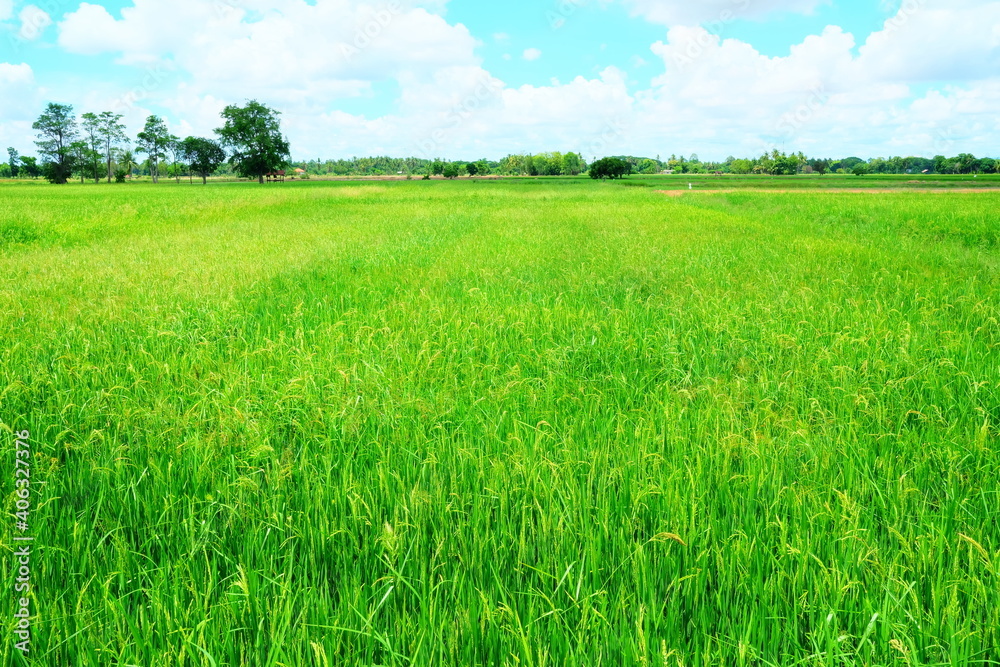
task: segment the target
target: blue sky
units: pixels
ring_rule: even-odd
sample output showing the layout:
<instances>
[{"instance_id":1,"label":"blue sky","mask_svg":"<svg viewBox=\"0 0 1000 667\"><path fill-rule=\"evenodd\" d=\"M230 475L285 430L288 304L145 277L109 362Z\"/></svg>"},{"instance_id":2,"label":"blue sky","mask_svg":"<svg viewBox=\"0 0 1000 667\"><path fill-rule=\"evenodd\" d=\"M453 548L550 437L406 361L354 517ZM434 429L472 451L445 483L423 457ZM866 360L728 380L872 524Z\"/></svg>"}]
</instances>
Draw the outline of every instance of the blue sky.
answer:
<instances>
[{"instance_id":1,"label":"blue sky","mask_svg":"<svg viewBox=\"0 0 1000 667\"><path fill-rule=\"evenodd\" d=\"M958 153L1000 154L996 109L1000 100L1000 2L980 0L617 0L509 0L503 4L461 0L114 0L83 3L63 0L0 0L0 113L0 143L33 153L30 125L48 100L73 104L78 112L112 109L123 114L133 135L149 114L163 115L176 135L211 134L223 106L255 97L279 109L297 158L383 154L470 159L524 151L578 150L589 159L605 154L668 155L697 153L703 158L749 155L776 148L826 156Z\"/></svg>"}]
</instances>

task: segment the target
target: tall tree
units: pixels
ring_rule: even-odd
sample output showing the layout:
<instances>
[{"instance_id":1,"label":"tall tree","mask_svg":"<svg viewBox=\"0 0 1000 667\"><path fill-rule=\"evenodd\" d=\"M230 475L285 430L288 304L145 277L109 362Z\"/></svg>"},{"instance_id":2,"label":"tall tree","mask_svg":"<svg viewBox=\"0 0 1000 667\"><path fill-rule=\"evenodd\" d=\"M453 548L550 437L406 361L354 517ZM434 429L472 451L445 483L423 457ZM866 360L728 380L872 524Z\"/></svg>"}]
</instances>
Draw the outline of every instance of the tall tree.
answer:
<instances>
[{"instance_id":1,"label":"tall tree","mask_svg":"<svg viewBox=\"0 0 1000 667\"><path fill-rule=\"evenodd\" d=\"M87 156L89 170L95 178L95 183L100 182L100 171L99 166L101 159L100 149L103 143L100 133L100 126L101 122L98 116L92 112L88 112L81 116L84 135L88 147Z\"/></svg>"},{"instance_id":2,"label":"tall tree","mask_svg":"<svg viewBox=\"0 0 1000 667\"><path fill-rule=\"evenodd\" d=\"M38 165L36 157L22 157L20 161L21 163L21 171L27 176L35 180L41 174L41 170Z\"/></svg>"},{"instance_id":3,"label":"tall tree","mask_svg":"<svg viewBox=\"0 0 1000 667\"><path fill-rule=\"evenodd\" d=\"M137 135L137 144L136 151L147 155L149 160L150 172L154 183L158 183L160 161L166 157L171 136L164 121L157 116L152 115L147 118L144 130Z\"/></svg>"},{"instance_id":4,"label":"tall tree","mask_svg":"<svg viewBox=\"0 0 1000 667\"><path fill-rule=\"evenodd\" d=\"M123 115L114 113L110 111L106 111L99 114L98 119L98 133L103 143L104 154L107 162L107 172L108 184L112 178L112 164L115 148L127 142L126 127L121 121Z\"/></svg>"},{"instance_id":5,"label":"tall tree","mask_svg":"<svg viewBox=\"0 0 1000 667\"><path fill-rule=\"evenodd\" d=\"M226 153L219 144L210 139L195 137L188 137L181 142L181 150L185 160L189 163L191 170L203 178L203 185L207 184L207 176L213 174L226 159Z\"/></svg>"},{"instance_id":6,"label":"tall tree","mask_svg":"<svg viewBox=\"0 0 1000 667\"><path fill-rule=\"evenodd\" d=\"M580 174L584 169L582 158L577 154L573 152L568 152L563 157L563 162L562 169L563 173L569 174L574 176Z\"/></svg>"},{"instance_id":7,"label":"tall tree","mask_svg":"<svg viewBox=\"0 0 1000 667\"><path fill-rule=\"evenodd\" d=\"M85 178L93 174L93 156L86 139L81 139L71 143L69 149L71 156L71 169L77 170L80 176L80 182L84 185Z\"/></svg>"},{"instance_id":8,"label":"tall tree","mask_svg":"<svg viewBox=\"0 0 1000 667\"><path fill-rule=\"evenodd\" d=\"M179 163L183 156L181 145L181 140L176 135L168 135L166 149L169 154L171 161L170 170L175 177L178 184L180 183L181 167Z\"/></svg>"},{"instance_id":9,"label":"tall tree","mask_svg":"<svg viewBox=\"0 0 1000 667\"><path fill-rule=\"evenodd\" d=\"M39 148L39 152L46 161L45 172L51 183L65 184L72 174L72 155L69 147L78 136L77 125L72 106L53 103L49 103L44 111L31 127L38 132L38 139L35 143Z\"/></svg>"},{"instance_id":10,"label":"tall tree","mask_svg":"<svg viewBox=\"0 0 1000 667\"><path fill-rule=\"evenodd\" d=\"M14 147L8 147L9 164L11 169L12 177L17 178L20 168L19 152Z\"/></svg>"},{"instance_id":11,"label":"tall tree","mask_svg":"<svg viewBox=\"0 0 1000 667\"><path fill-rule=\"evenodd\" d=\"M216 130L223 146L231 150L230 161L241 176L248 178L256 177L260 183L264 183L264 175L282 168L290 160L290 150L288 140L281 134L279 118L280 113L252 99L243 107L232 105L226 107L221 114L225 124Z\"/></svg>"}]
</instances>

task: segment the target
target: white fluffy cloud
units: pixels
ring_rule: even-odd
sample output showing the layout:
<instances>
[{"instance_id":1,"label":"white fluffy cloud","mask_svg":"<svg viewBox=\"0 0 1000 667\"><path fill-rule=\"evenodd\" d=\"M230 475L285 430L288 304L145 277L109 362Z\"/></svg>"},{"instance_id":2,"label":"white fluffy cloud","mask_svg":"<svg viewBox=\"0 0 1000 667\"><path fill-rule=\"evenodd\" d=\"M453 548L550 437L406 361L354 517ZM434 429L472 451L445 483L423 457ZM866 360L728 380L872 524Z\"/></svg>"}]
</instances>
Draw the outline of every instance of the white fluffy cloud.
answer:
<instances>
[{"instance_id":1,"label":"white fluffy cloud","mask_svg":"<svg viewBox=\"0 0 1000 667\"><path fill-rule=\"evenodd\" d=\"M122 11L122 19L115 19L103 7L84 3L60 24L59 44L73 54L118 53L122 62L147 64L169 60L199 84L217 94L282 94L305 99L357 95L366 90L371 81L391 77L410 69L426 69L474 60L475 41L464 26L451 26L440 16L414 4L397 1L384 6L349 0L332 0L310 4L303 0L246 2L250 9L199 0L177 0L166 5L158 0L135 0L135 6Z\"/></svg>"},{"instance_id":2,"label":"white fluffy cloud","mask_svg":"<svg viewBox=\"0 0 1000 667\"><path fill-rule=\"evenodd\" d=\"M16 64L12 63L0 63L0 99L4 99L4 107L19 109L24 108L23 102L25 97L34 98L34 95L23 94L36 87L34 73L31 67L25 63Z\"/></svg>"},{"instance_id":3,"label":"white fluffy cloud","mask_svg":"<svg viewBox=\"0 0 1000 667\"><path fill-rule=\"evenodd\" d=\"M542 56L542 52L540 49L532 47L532 48L525 49L522 55L523 59L529 61L533 61L537 60Z\"/></svg>"},{"instance_id":4,"label":"white fluffy cloud","mask_svg":"<svg viewBox=\"0 0 1000 667\"><path fill-rule=\"evenodd\" d=\"M31 147L28 138L34 136L31 126L42 103L41 92L37 84L32 68L24 63L17 64L0 62L0 100L3 100L2 117L0 124L0 147L13 146L27 150Z\"/></svg>"},{"instance_id":5,"label":"white fluffy cloud","mask_svg":"<svg viewBox=\"0 0 1000 667\"><path fill-rule=\"evenodd\" d=\"M637 112L640 126L652 128L647 138L652 144L669 145L672 137L684 136L685 150L706 150L705 146L716 146L717 152L749 153L775 148L833 155L854 152L864 155L891 150L928 154L964 150L980 153L1000 150L995 130L991 130L1000 85L997 42L990 34L1000 20L1000 3L960 0L947 6L939 0L908 3L881 29L868 37L855 56L855 38L834 25L792 47L787 57L764 57L749 44L733 39L724 40L705 27L671 27L665 41L654 44L651 51L661 59L665 70L640 97ZM918 83L949 81L951 85L922 95L914 94ZM970 39L954 40L954 34L968 35Z\"/></svg>"},{"instance_id":6,"label":"white fluffy cloud","mask_svg":"<svg viewBox=\"0 0 1000 667\"><path fill-rule=\"evenodd\" d=\"M678 25L697 25L716 22L725 24L737 19L756 19L775 12L787 12L803 14L809 13L828 0L700 0L696 2L691 0L623 0L625 5L633 15L641 16L652 22L669 26Z\"/></svg>"},{"instance_id":7,"label":"white fluffy cloud","mask_svg":"<svg viewBox=\"0 0 1000 667\"><path fill-rule=\"evenodd\" d=\"M13 0L0 0L0 21L5 21L11 18L13 14Z\"/></svg>"},{"instance_id":8,"label":"white fluffy cloud","mask_svg":"<svg viewBox=\"0 0 1000 667\"><path fill-rule=\"evenodd\" d=\"M882 30L872 35L861 49L861 56L874 73L883 79L912 81L973 80L995 76L1000 72L1000 2L976 0L952 0L946 3L939 0L909 1L903 3L903 8L887 22Z\"/></svg>"},{"instance_id":9,"label":"white fluffy cloud","mask_svg":"<svg viewBox=\"0 0 1000 667\"><path fill-rule=\"evenodd\" d=\"M833 25L803 40L782 57L768 57L746 42L721 38L713 22L760 18L776 12L808 13L827 0L622 0L635 15L668 27L663 40L652 45L639 82L612 66L565 83L524 87L498 78L484 67L476 52L481 43L465 26L447 21L444 0L188 0L137 0L114 16L100 5L83 3L59 22L58 44L71 54L110 54L135 74L125 88L97 81L76 101L79 109L113 108L124 113L133 133L151 111L163 112L175 134L210 134L224 105L254 97L280 109L297 158L379 153L450 157L498 157L515 150L579 150L588 158L627 152L648 155L698 152L705 159L752 153L772 147L823 154L898 152L1000 152L994 113L1000 102L1000 4L994 0L907 0L881 30L860 39ZM0 65L0 98L34 100L40 94L28 66ZM388 90L396 101L376 117L344 112L345 102ZM537 60L542 51L531 48L521 53L526 60ZM507 35L486 35L495 42L509 42Z\"/></svg>"}]
</instances>

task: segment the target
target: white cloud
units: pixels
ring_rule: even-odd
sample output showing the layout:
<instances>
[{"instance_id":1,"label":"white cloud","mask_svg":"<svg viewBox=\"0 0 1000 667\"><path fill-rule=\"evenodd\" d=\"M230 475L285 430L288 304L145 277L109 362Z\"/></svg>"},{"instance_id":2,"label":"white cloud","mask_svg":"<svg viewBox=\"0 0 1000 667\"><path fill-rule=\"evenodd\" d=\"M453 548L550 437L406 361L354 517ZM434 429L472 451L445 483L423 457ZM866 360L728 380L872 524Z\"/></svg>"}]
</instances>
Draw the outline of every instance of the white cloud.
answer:
<instances>
[{"instance_id":1,"label":"white cloud","mask_svg":"<svg viewBox=\"0 0 1000 667\"><path fill-rule=\"evenodd\" d=\"M22 39L28 41L32 41L40 37L47 27L51 26L53 22L49 14L38 7L34 5L26 5L19 14L21 25L17 35Z\"/></svg>"},{"instance_id":2,"label":"white cloud","mask_svg":"<svg viewBox=\"0 0 1000 667\"><path fill-rule=\"evenodd\" d=\"M990 33L998 21L998 3L959 0L946 11L942 0L924 0L915 12L909 2L882 29L868 37L855 56L854 37L834 25L790 48L788 57L767 58L746 42L721 38L706 27L675 27L651 49L663 62L665 73L654 79L652 87L638 96L637 116L650 144L668 146L680 137L681 151L707 152L745 154L773 148L836 155L851 153L871 155L893 148L900 152L925 154L944 151L941 146L978 153L1000 151L1000 137L990 128L1000 87L996 45L991 46ZM943 79L953 85L915 98L912 84ZM970 42L952 38L962 24ZM969 62L974 52L979 61Z\"/></svg>"},{"instance_id":3,"label":"white cloud","mask_svg":"<svg viewBox=\"0 0 1000 667\"><path fill-rule=\"evenodd\" d=\"M0 21L5 21L10 19L13 15L13 0L0 0Z\"/></svg>"},{"instance_id":4,"label":"white cloud","mask_svg":"<svg viewBox=\"0 0 1000 667\"><path fill-rule=\"evenodd\" d=\"M922 81L973 80L995 76L1000 70L1000 2L985 2L978 0L924 0L924 2L904 2L901 10L884 24L883 29L871 35L861 50L861 56L876 75L888 80Z\"/></svg>"},{"instance_id":5,"label":"white cloud","mask_svg":"<svg viewBox=\"0 0 1000 667\"><path fill-rule=\"evenodd\" d=\"M39 88L32 69L28 64L22 63L17 64L0 62L0 100L4 101L0 113L0 147L13 146L27 154L33 153L34 147L32 141L34 134L31 126L41 107L44 91Z\"/></svg>"},{"instance_id":6,"label":"white cloud","mask_svg":"<svg viewBox=\"0 0 1000 667\"><path fill-rule=\"evenodd\" d=\"M737 19L757 19L772 13L781 12L804 14L812 13L818 6L829 0L700 0L696 2L689 0L623 0L625 5L633 15L640 16L651 22L669 26L678 25L696 25L712 23L720 23L725 24Z\"/></svg>"},{"instance_id":7,"label":"white cloud","mask_svg":"<svg viewBox=\"0 0 1000 667\"><path fill-rule=\"evenodd\" d=\"M83 3L59 23L59 45L73 54L111 54L135 74L122 89L100 80L77 98L79 110L114 108L124 112L133 135L152 109L165 114L174 134L211 134L223 106L254 97L279 109L297 158L387 153L461 158L498 157L516 150L579 150L588 158L621 153L648 155L697 152L704 158L755 153L770 147L831 155L897 152L1000 152L994 112L1000 102L1000 2L980 0L917 0L905 3L895 17L858 47L855 37L833 25L791 47L786 57L767 57L745 41L721 38L712 21L761 18L773 12L811 12L824 0L709 0L697 3L660 0L623 0L635 14L668 26L665 38L631 61L636 82L616 68L543 86L516 86L485 70L475 52L480 43L465 26L447 21L444 0L399 0L394 10L377 0L220 0L133 0L133 5L113 15L99 5ZM394 94L379 117L343 112L345 100L386 94L386 88ZM0 96L38 97L33 80L10 93L0 68ZM520 56L537 61L542 51L531 47ZM486 34L499 44L510 41L506 34ZM603 59L603 44L593 55Z\"/></svg>"},{"instance_id":8,"label":"white cloud","mask_svg":"<svg viewBox=\"0 0 1000 667\"><path fill-rule=\"evenodd\" d=\"M25 63L16 64L3 62L0 66L0 89L3 93L0 98L4 100L4 106L11 104L17 105L22 96L20 94L25 90L36 86L34 73L31 67Z\"/></svg>"}]
</instances>

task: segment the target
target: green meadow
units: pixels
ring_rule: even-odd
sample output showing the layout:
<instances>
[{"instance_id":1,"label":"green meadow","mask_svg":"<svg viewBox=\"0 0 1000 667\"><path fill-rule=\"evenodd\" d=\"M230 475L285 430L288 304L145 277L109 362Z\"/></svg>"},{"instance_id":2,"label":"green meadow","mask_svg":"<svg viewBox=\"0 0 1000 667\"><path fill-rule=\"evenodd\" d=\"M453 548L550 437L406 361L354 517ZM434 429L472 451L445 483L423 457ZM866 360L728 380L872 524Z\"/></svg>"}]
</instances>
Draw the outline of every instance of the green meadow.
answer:
<instances>
[{"instance_id":1,"label":"green meadow","mask_svg":"<svg viewBox=\"0 0 1000 667\"><path fill-rule=\"evenodd\" d=\"M660 195L660 178L614 183L543 180L92 186L0 185L0 415L5 526L0 527L2 664L27 665L15 649L14 432L31 431L32 665L85 667L594 666L702 667L1000 665L1000 192L779 193L754 190Z\"/></svg>"}]
</instances>

